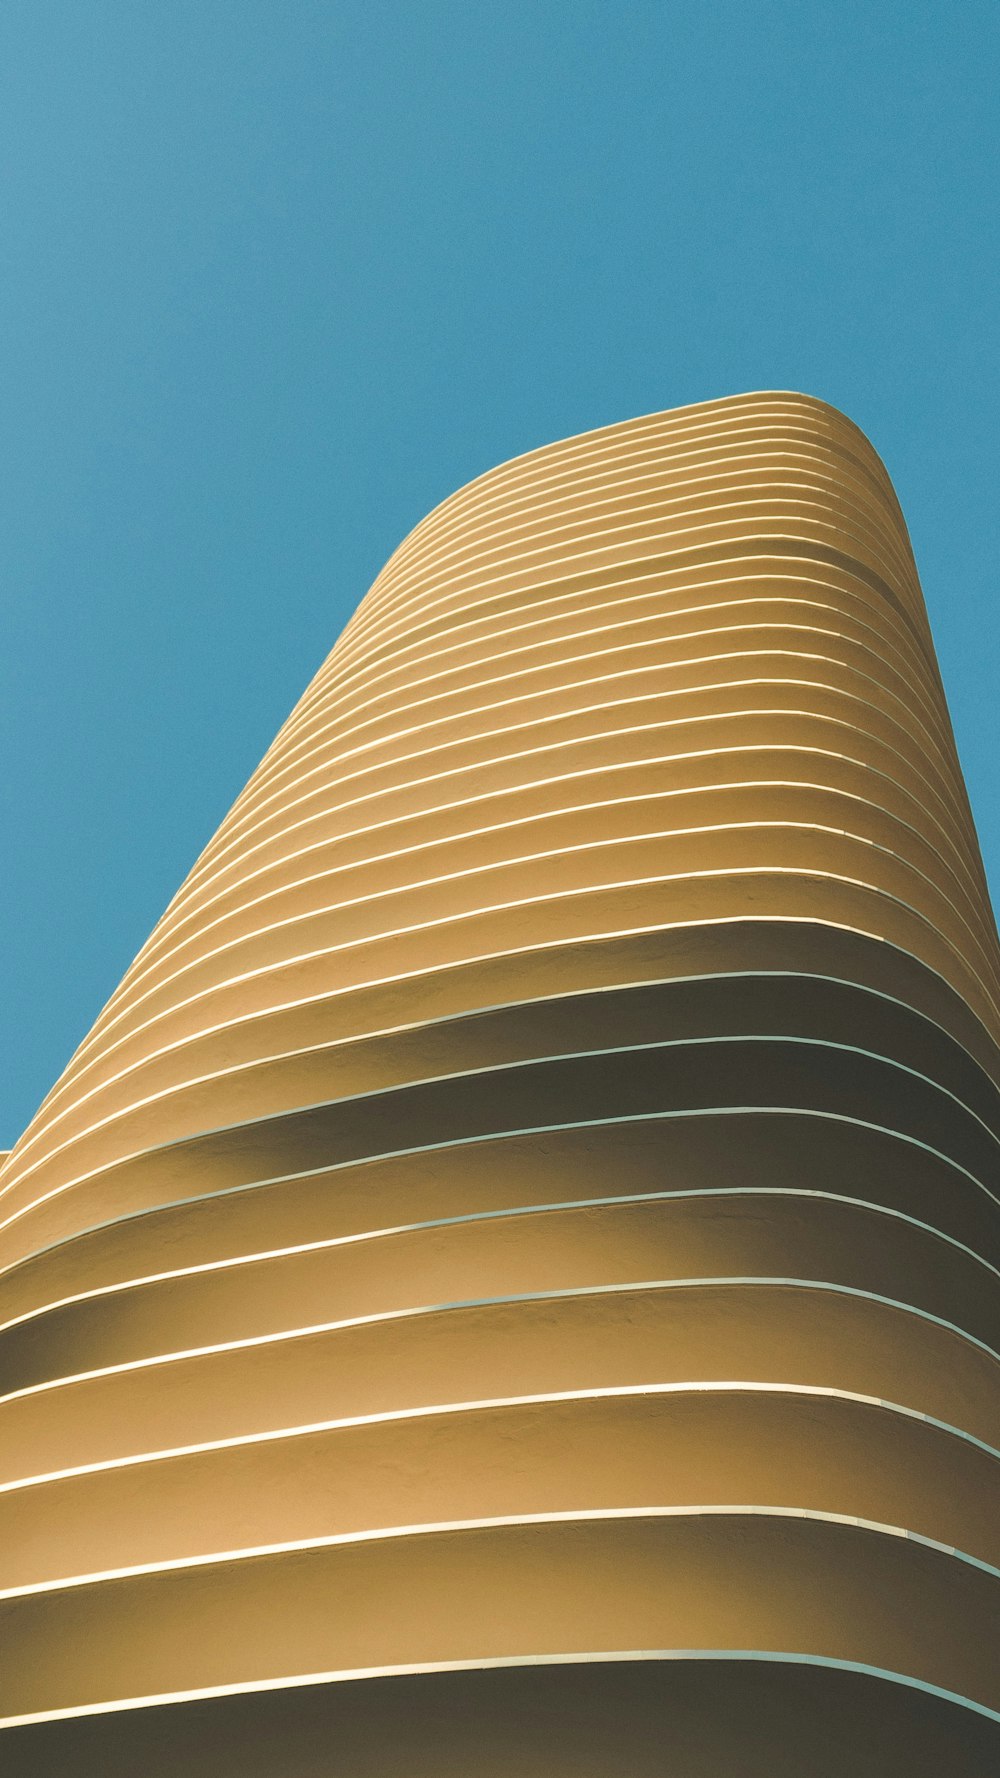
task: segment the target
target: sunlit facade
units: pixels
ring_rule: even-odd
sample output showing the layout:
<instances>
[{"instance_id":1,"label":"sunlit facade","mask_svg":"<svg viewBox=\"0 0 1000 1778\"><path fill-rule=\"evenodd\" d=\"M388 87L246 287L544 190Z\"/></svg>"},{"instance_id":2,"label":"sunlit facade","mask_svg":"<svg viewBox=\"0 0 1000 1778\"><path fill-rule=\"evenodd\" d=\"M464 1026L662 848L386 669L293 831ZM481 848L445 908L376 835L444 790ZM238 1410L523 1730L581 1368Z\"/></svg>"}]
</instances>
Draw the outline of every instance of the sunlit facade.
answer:
<instances>
[{"instance_id":1,"label":"sunlit facade","mask_svg":"<svg viewBox=\"0 0 1000 1778\"><path fill-rule=\"evenodd\" d=\"M1000 949L907 533L882 462L842 414L803 396L763 393L646 417L543 448L484 475L432 512L394 554L0 1173L0 1768L6 1773L262 1778L522 1778L941 1773L956 1778L1000 1768Z\"/></svg>"}]
</instances>

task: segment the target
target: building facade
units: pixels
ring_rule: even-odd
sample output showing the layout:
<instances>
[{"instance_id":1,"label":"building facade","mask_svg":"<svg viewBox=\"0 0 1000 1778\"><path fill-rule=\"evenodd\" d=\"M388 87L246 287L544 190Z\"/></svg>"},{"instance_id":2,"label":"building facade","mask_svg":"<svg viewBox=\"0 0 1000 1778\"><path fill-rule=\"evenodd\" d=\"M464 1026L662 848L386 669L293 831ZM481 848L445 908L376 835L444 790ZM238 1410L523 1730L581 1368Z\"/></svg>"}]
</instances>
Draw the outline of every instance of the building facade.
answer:
<instances>
[{"instance_id":1,"label":"building facade","mask_svg":"<svg viewBox=\"0 0 1000 1778\"><path fill-rule=\"evenodd\" d=\"M883 464L837 411L797 395L763 393L646 417L531 452L466 486L419 524L382 573L0 1173L0 1764L7 1773L558 1777L564 1774L979 1773L1000 1767L1000 949L907 533Z\"/></svg>"}]
</instances>

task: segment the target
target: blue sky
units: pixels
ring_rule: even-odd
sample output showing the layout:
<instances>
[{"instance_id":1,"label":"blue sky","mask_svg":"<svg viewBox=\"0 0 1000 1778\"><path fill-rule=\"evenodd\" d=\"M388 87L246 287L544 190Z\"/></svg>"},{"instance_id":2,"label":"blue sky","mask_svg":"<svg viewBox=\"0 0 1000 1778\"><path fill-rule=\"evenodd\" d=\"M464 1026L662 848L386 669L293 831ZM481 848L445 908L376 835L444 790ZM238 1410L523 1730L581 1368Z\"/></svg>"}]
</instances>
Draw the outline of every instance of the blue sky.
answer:
<instances>
[{"instance_id":1,"label":"blue sky","mask_svg":"<svg viewBox=\"0 0 1000 1778\"><path fill-rule=\"evenodd\" d=\"M760 387L802 388L842 407L868 432L888 464L910 524L988 868L1000 884L997 556L998 268L995 150L1000 9L974 0L929 5L917 0L657 0L168 0L5 0L0 10L0 731L2 996L0 1000L0 1145L14 1139L64 1064L390 550L433 503L493 463L550 439L651 410Z\"/></svg>"}]
</instances>

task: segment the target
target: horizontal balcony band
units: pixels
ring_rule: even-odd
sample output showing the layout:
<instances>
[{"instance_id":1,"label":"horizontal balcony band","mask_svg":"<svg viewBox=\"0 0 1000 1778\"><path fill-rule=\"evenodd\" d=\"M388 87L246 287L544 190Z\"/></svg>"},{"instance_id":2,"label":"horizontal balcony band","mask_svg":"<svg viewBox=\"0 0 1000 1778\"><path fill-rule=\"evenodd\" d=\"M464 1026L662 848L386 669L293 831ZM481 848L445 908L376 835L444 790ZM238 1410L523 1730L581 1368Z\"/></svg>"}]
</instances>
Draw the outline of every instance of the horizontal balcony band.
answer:
<instances>
[{"instance_id":1,"label":"horizontal balcony band","mask_svg":"<svg viewBox=\"0 0 1000 1778\"><path fill-rule=\"evenodd\" d=\"M180 1770L189 1778L258 1778L271 1759L287 1778L314 1778L316 1748L334 1746L352 1778L465 1778L488 1756L495 1778L550 1778L553 1723L558 1723L561 1769L568 1778L592 1778L595 1771L627 1770L631 1778L661 1778L667 1760L695 1778L714 1778L738 1757L742 1778L800 1778L803 1768L824 1778L846 1771L863 1778L982 1778L1000 1755L1000 1716L969 1700L898 1672L772 1650L646 1650L614 1655L572 1652L521 1663L516 1658L304 1676L259 1686L152 1697L23 1719L0 1730L6 1771L15 1778L71 1769L81 1778L172 1778Z\"/></svg>"},{"instance_id":2,"label":"horizontal balcony band","mask_svg":"<svg viewBox=\"0 0 1000 1778\"><path fill-rule=\"evenodd\" d=\"M454 1520L635 1508L727 1507L736 1502L895 1525L997 1567L1000 1556L1000 1453L955 1428L893 1404L832 1391L728 1384L602 1390L462 1403L306 1425L173 1450L145 1452L83 1468L18 1479L0 1489L0 1590L81 1580L114 1567L187 1559L418 1522L425 1517Z\"/></svg>"},{"instance_id":3,"label":"horizontal balcony band","mask_svg":"<svg viewBox=\"0 0 1000 1778\"><path fill-rule=\"evenodd\" d=\"M457 1662L634 1648L786 1648L802 1654L899 1671L996 1711L999 1697L994 1654L1000 1616L1000 1573L960 1553L899 1529L816 1514L733 1508L719 1510L635 1511L412 1527L247 1555L109 1573L80 1583L6 1595L0 1609L8 1649L0 1707L7 1718L145 1695L408 1663Z\"/></svg>"},{"instance_id":4,"label":"horizontal balcony band","mask_svg":"<svg viewBox=\"0 0 1000 1778\"><path fill-rule=\"evenodd\" d=\"M818 1284L732 1279L607 1286L392 1313L156 1356L33 1385L0 1399L0 1446L4 1478L13 1481L26 1463L39 1472L67 1464L98 1463L149 1449L273 1432L290 1423L433 1408L445 1393L455 1404L517 1389L523 1394L571 1393L589 1389L725 1386L736 1370L746 1385L833 1390L895 1402L908 1410L952 1425L989 1446L1000 1446L1000 1360L985 1347L941 1320L867 1293Z\"/></svg>"},{"instance_id":5,"label":"horizontal balcony band","mask_svg":"<svg viewBox=\"0 0 1000 1778\"><path fill-rule=\"evenodd\" d=\"M310 1051L303 1048L198 1077L191 1044L184 1044L134 1067L35 1124L39 1134L21 1144L19 1160L40 1160L50 1149L56 1127L63 1142L114 1123L121 1147L136 1149L147 1130L160 1147L176 1131L260 1117L321 1100L335 1081L338 1096L412 1083L457 1068L541 1059L574 1044L650 1041L669 1033L672 1040L772 1036L849 1044L863 1028L868 1050L929 1078L996 1134L1000 1131L1000 1097L994 1083L956 1040L931 1019L878 989L801 972L755 973L748 967L738 975L693 977L531 1000L451 1019L429 1019L400 1031L357 1036ZM100 1115L102 1094L114 1093L122 1107Z\"/></svg>"},{"instance_id":6,"label":"horizontal balcony band","mask_svg":"<svg viewBox=\"0 0 1000 1778\"><path fill-rule=\"evenodd\" d=\"M923 1075L886 1057L831 1042L783 1036L733 1036L646 1043L475 1068L402 1086L377 1089L212 1131L113 1163L97 1179L152 1185L157 1176L197 1167L218 1185L247 1183L280 1173L371 1158L383 1153L583 1122L692 1113L764 1111L811 1112L890 1130L936 1154L979 1181L989 1197L997 1176L998 1138L952 1094ZM6 1195L7 1237L47 1196L40 1164L37 1179L30 1173ZM718 1067L725 1066L727 1103L719 1104ZM51 1192L56 1199L74 1190L69 1181ZM78 1137L74 1153L85 1159L85 1140ZM92 1199L97 1185L91 1181L83 1205ZM70 1201L80 1214L80 1187Z\"/></svg>"}]
</instances>

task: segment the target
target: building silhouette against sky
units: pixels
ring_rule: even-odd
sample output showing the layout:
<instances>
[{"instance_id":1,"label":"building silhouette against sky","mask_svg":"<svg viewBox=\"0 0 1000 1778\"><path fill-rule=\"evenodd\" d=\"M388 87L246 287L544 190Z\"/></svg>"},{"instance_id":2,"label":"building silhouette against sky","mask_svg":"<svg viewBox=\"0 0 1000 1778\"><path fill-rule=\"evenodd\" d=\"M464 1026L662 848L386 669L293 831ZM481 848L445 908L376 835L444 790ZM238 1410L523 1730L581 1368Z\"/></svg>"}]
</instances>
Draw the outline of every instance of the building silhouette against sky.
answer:
<instances>
[{"instance_id":1,"label":"building silhouette against sky","mask_svg":"<svg viewBox=\"0 0 1000 1778\"><path fill-rule=\"evenodd\" d=\"M906 529L879 457L842 414L800 395L762 393L638 419L532 452L466 486L419 524L388 564L0 1173L1 1765L9 1773L485 1776L980 1773L1000 1765L1000 1168L1000 949Z\"/></svg>"}]
</instances>

